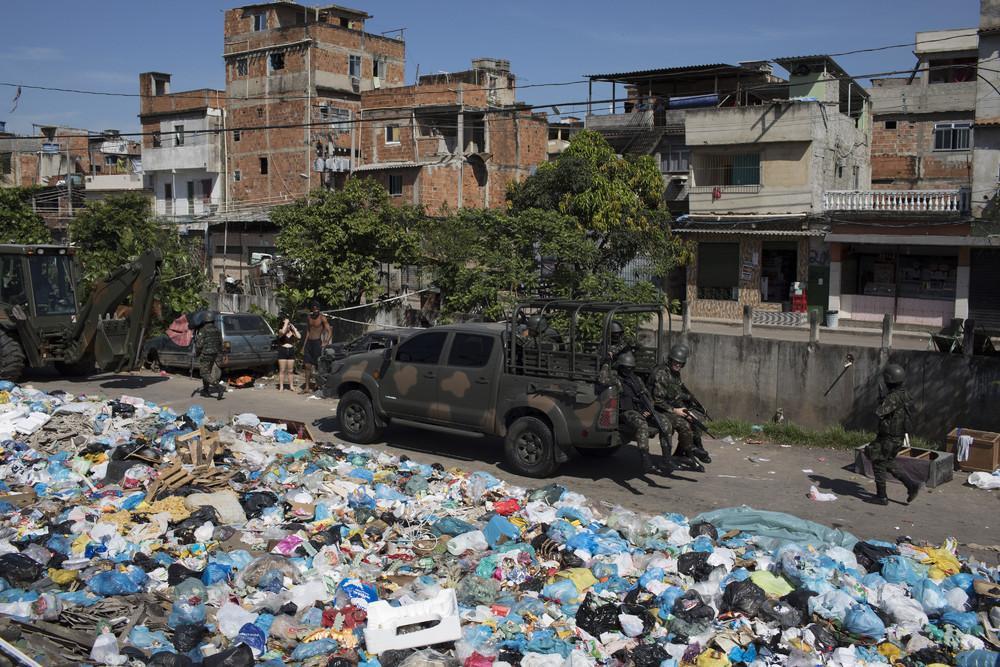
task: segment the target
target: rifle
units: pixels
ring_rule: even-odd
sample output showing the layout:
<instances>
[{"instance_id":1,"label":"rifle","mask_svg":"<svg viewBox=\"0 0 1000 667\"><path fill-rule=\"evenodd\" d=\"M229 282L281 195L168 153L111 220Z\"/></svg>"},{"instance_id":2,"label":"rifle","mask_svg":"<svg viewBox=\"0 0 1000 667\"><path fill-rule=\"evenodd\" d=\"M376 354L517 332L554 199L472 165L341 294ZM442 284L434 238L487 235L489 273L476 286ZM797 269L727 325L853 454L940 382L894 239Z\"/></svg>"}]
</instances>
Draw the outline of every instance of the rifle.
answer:
<instances>
[{"instance_id":1,"label":"rifle","mask_svg":"<svg viewBox=\"0 0 1000 667\"><path fill-rule=\"evenodd\" d=\"M634 375L622 376L622 378L630 386L637 397L644 411L649 413L657 428L660 434L669 440L672 435L672 429L669 425L665 423L656 409L645 385L634 376Z\"/></svg>"},{"instance_id":2,"label":"rifle","mask_svg":"<svg viewBox=\"0 0 1000 667\"><path fill-rule=\"evenodd\" d=\"M695 429L704 433L714 439L718 439L708 428L704 421L711 421L711 419L707 413L694 407L688 407L686 410L686 416L688 420Z\"/></svg>"}]
</instances>

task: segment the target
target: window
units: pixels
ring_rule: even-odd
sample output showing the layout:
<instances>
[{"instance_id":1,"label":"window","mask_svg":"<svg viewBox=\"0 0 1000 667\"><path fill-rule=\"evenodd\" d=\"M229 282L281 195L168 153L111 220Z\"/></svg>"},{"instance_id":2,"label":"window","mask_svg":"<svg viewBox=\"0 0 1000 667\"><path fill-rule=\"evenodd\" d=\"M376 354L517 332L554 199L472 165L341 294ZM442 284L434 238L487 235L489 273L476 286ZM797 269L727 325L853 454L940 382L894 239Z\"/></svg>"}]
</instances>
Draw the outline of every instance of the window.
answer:
<instances>
[{"instance_id":1,"label":"window","mask_svg":"<svg viewBox=\"0 0 1000 667\"><path fill-rule=\"evenodd\" d=\"M893 120L888 120L884 122L884 128L887 130L893 130L897 129L897 121Z\"/></svg>"},{"instance_id":2,"label":"window","mask_svg":"<svg viewBox=\"0 0 1000 667\"><path fill-rule=\"evenodd\" d=\"M384 59L380 57L374 57L373 60L373 78L383 79L386 75L386 63Z\"/></svg>"},{"instance_id":3,"label":"window","mask_svg":"<svg viewBox=\"0 0 1000 667\"><path fill-rule=\"evenodd\" d=\"M791 301L791 284L796 280L797 262L797 242L765 242L762 244L760 289L762 301L776 303Z\"/></svg>"},{"instance_id":4,"label":"window","mask_svg":"<svg viewBox=\"0 0 1000 667\"><path fill-rule=\"evenodd\" d=\"M385 144L394 144L400 142L400 129L398 125L387 125L385 128Z\"/></svg>"},{"instance_id":5,"label":"window","mask_svg":"<svg viewBox=\"0 0 1000 667\"><path fill-rule=\"evenodd\" d=\"M494 339L489 336L470 334L456 333L453 340L448 360L448 365L471 368L480 368L486 365L490 358L494 343Z\"/></svg>"},{"instance_id":6,"label":"window","mask_svg":"<svg viewBox=\"0 0 1000 667\"><path fill-rule=\"evenodd\" d=\"M738 291L740 264L739 243L701 243L698 245L697 286L698 298L703 299L726 300L738 301Z\"/></svg>"},{"instance_id":7,"label":"window","mask_svg":"<svg viewBox=\"0 0 1000 667\"><path fill-rule=\"evenodd\" d=\"M27 303L28 299L25 289L25 283L23 273L22 255L5 255L0 257L0 300L6 304L23 305Z\"/></svg>"},{"instance_id":8,"label":"window","mask_svg":"<svg viewBox=\"0 0 1000 667\"><path fill-rule=\"evenodd\" d=\"M211 200L212 193L213 187L213 179L201 179L201 185L202 199L204 204L210 204Z\"/></svg>"},{"instance_id":9,"label":"window","mask_svg":"<svg viewBox=\"0 0 1000 667\"><path fill-rule=\"evenodd\" d=\"M259 160L260 174L264 175L268 174L268 157L260 157Z\"/></svg>"},{"instance_id":10,"label":"window","mask_svg":"<svg viewBox=\"0 0 1000 667\"><path fill-rule=\"evenodd\" d=\"M349 132L351 128L351 114L350 110L330 107L331 129L337 132L344 133Z\"/></svg>"},{"instance_id":11,"label":"window","mask_svg":"<svg viewBox=\"0 0 1000 667\"><path fill-rule=\"evenodd\" d=\"M155 148L160 148L162 145L162 139L161 134L158 130L152 133L152 146Z\"/></svg>"},{"instance_id":12,"label":"window","mask_svg":"<svg viewBox=\"0 0 1000 667\"><path fill-rule=\"evenodd\" d=\"M223 315L223 324L226 334L229 334L272 335L272 331L264 318L259 315Z\"/></svg>"},{"instance_id":13,"label":"window","mask_svg":"<svg viewBox=\"0 0 1000 667\"><path fill-rule=\"evenodd\" d=\"M234 130L233 133L233 141L238 143L241 139L241 131L239 130Z\"/></svg>"},{"instance_id":14,"label":"window","mask_svg":"<svg viewBox=\"0 0 1000 667\"><path fill-rule=\"evenodd\" d=\"M439 361L447 332L433 332L415 335L398 347L397 361L405 363L434 364Z\"/></svg>"},{"instance_id":15,"label":"window","mask_svg":"<svg viewBox=\"0 0 1000 667\"><path fill-rule=\"evenodd\" d=\"M282 52L270 54L268 61L269 67L269 71L274 71L283 70L285 66L284 53Z\"/></svg>"},{"instance_id":16,"label":"window","mask_svg":"<svg viewBox=\"0 0 1000 667\"><path fill-rule=\"evenodd\" d=\"M36 315L64 315L75 314L76 306L71 269L71 257L67 255L39 255L28 258L30 268Z\"/></svg>"},{"instance_id":17,"label":"window","mask_svg":"<svg viewBox=\"0 0 1000 667\"><path fill-rule=\"evenodd\" d=\"M734 153L732 154L718 154L700 155L695 160L695 182L698 187L761 185L760 153Z\"/></svg>"},{"instance_id":18,"label":"window","mask_svg":"<svg viewBox=\"0 0 1000 667\"><path fill-rule=\"evenodd\" d=\"M361 75L361 55L349 55L349 76L353 78L359 79Z\"/></svg>"},{"instance_id":19,"label":"window","mask_svg":"<svg viewBox=\"0 0 1000 667\"><path fill-rule=\"evenodd\" d=\"M184 125L174 125L175 141L175 146L183 146L185 142L185 130Z\"/></svg>"},{"instance_id":20,"label":"window","mask_svg":"<svg viewBox=\"0 0 1000 667\"><path fill-rule=\"evenodd\" d=\"M263 118L264 116L264 108L262 107L257 107L257 114L258 118Z\"/></svg>"},{"instance_id":21,"label":"window","mask_svg":"<svg viewBox=\"0 0 1000 667\"><path fill-rule=\"evenodd\" d=\"M104 155L104 166L109 166L114 167L118 165L119 156L114 155Z\"/></svg>"},{"instance_id":22,"label":"window","mask_svg":"<svg viewBox=\"0 0 1000 667\"><path fill-rule=\"evenodd\" d=\"M241 77L246 77L248 74L248 62L246 58L241 58L236 61L236 76Z\"/></svg>"},{"instance_id":23,"label":"window","mask_svg":"<svg viewBox=\"0 0 1000 667\"><path fill-rule=\"evenodd\" d=\"M154 96L162 96L167 94L169 88L169 84L166 79L156 78L154 81Z\"/></svg>"},{"instance_id":24,"label":"window","mask_svg":"<svg viewBox=\"0 0 1000 667\"><path fill-rule=\"evenodd\" d=\"M390 196L401 196L403 193L403 182L402 175L398 174L390 174L388 180L388 188Z\"/></svg>"},{"instance_id":25,"label":"window","mask_svg":"<svg viewBox=\"0 0 1000 667\"><path fill-rule=\"evenodd\" d=\"M682 145L670 144L661 156L661 173L685 173L689 171L690 150L687 146Z\"/></svg>"},{"instance_id":26,"label":"window","mask_svg":"<svg viewBox=\"0 0 1000 667\"><path fill-rule=\"evenodd\" d=\"M962 58L931 60L929 64L929 83L933 84L944 83L954 83L975 81L977 77L978 57L966 57Z\"/></svg>"},{"instance_id":27,"label":"window","mask_svg":"<svg viewBox=\"0 0 1000 667\"><path fill-rule=\"evenodd\" d=\"M934 127L934 150L951 151L968 150L970 146L971 123L967 122L963 123L936 123Z\"/></svg>"},{"instance_id":28,"label":"window","mask_svg":"<svg viewBox=\"0 0 1000 667\"><path fill-rule=\"evenodd\" d=\"M844 166L841 164L836 166L837 172L837 177L838 179L842 179L844 174Z\"/></svg>"},{"instance_id":29,"label":"window","mask_svg":"<svg viewBox=\"0 0 1000 667\"><path fill-rule=\"evenodd\" d=\"M241 181L241 170L235 170L233 173L233 179L236 183L237 182Z\"/></svg>"},{"instance_id":30,"label":"window","mask_svg":"<svg viewBox=\"0 0 1000 667\"><path fill-rule=\"evenodd\" d=\"M267 14L264 12L253 14L253 31L256 32L263 31L267 29Z\"/></svg>"},{"instance_id":31,"label":"window","mask_svg":"<svg viewBox=\"0 0 1000 667\"><path fill-rule=\"evenodd\" d=\"M165 183L163 188L164 194L164 198L168 203L173 201L173 188L172 183Z\"/></svg>"},{"instance_id":32,"label":"window","mask_svg":"<svg viewBox=\"0 0 1000 667\"><path fill-rule=\"evenodd\" d=\"M9 152L0 153L0 174L8 175L13 173L12 166L12 161L13 153Z\"/></svg>"}]
</instances>

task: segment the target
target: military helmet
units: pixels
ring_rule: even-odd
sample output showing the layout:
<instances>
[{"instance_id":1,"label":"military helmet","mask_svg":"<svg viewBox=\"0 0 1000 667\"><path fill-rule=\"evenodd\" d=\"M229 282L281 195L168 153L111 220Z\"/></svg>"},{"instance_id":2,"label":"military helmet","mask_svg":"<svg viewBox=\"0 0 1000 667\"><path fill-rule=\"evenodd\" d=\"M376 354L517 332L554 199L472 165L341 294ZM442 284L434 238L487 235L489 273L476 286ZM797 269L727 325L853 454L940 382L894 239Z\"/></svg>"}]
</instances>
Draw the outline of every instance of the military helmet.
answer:
<instances>
[{"instance_id":1,"label":"military helmet","mask_svg":"<svg viewBox=\"0 0 1000 667\"><path fill-rule=\"evenodd\" d=\"M545 331L549 326L545 317L541 315L532 315L527 318L526 323L528 330L535 332Z\"/></svg>"},{"instance_id":2,"label":"military helmet","mask_svg":"<svg viewBox=\"0 0 1000 667\"><path fill-rule=\"evenodd\" d=\"M687 345L681 344L675 344L670 349L668 355L668 361L675 362L684 365L687 363L689 357L690 351Z\"/></svg>"},{"instance_id":3,"label":"military helmet","mask_svg":"<svg viewBox=\"0 0 1000 667\"><path fill-rule=\"evenodd\" d=\"M883 372L883 377L887 386L893 386L902 385L905 380L905 371L902 366L893 363L886 366Z\"/></svg>"},{"instance_id":4,"label":"military helmet","mask_svg":"<svg viewBox=\"0 0 1000 667\"><path fill-rule=\"evenodd\" d=\"M619 334L619 335L624 333L624 328L621 322L617 320L612 320L609 326L609 333L612 335Z\"/></svg>"},{"instance_id":5,"label":"military helmet","mask_svg":"<svg viewBox=\"0 0 1000 667\"><path fill-rule=\"evenodd\" d=\"M636 364L634 355L631 352L627 351L618 355L615 362L615 367L626 368L635 368Z\"/></svg>"}]
</instances>

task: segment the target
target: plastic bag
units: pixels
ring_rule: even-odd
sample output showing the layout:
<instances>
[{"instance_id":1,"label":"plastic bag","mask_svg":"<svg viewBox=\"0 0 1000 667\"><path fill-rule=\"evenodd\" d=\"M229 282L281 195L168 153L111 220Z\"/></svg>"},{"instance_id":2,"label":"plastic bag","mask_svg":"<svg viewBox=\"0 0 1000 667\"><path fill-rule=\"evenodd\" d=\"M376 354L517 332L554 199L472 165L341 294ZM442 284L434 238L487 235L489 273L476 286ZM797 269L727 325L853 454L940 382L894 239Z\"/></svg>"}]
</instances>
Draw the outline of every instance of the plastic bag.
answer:
<instances>
[{"instance_id":1,"label":"plastic bag","mask_svg":"<svg viewBox=\"0 0 1000 667\"><path fill-rule=\"evenodd\" d=\"M101 665L122 665L127 661L127 657L120 655L116 636L107 629L98 635L90 653L90 660Z\"/></svg>"},{"instance_id":2,"label":"plastic bag","mask_svg":"<svg viewBox=\"0 0 1000 667\"><path fill-rule=\"evenodd\" d=\"M487 539L482 531L476 530L458 535L450 539L447 543L447 550L454 555L459 556L469 551L476 552L482 552L488 550L490 545L487 543Z\"/></svg>"},{"instance_id":3,"label":"plastic bag","mask_svg":"<svg viewBox=\"0 0 1000 667\"><path fill-rule=\"evenodd\" d=\"M458 667L459 663L455 659L450 656L432 649L423 649L412 653L399 663L397 667Z\"/></svg>"},{"instance_id":4,"label":"plastic bag","mask_svg":"<svg viewBox=\"0 0 1000 667\"><path fill-rule=\"evenodd\" d=\"M766 600L761 604L759 615L763 618L778 623L782 629L786 629L798 626L802 624L804 616L800 610L780 600Z\"/></svg>"},{"instance_id":5,"label":"plastic bag","mask_svg":"<svg viewBox=\"0 0 1000 667\"><path fill-rule=\"evenodd\" d=\"M676 599L673 605L672 610L673 615L686 621L711 621L715 616L715 611L708 605L704 601L701 596L697 591L690 589Z\"/></svg>"},{"instance_id":6,"label":"plastic bag","mask_svg":"<svg viewBox=\"0 0 1000 667\"><path fill-rule=\"evenodd\" d=\"M598 637L605 632L617 632L620 628L618 616L618 606L612 603L601 604L592 594L588 593L583 602L579 607L575 617L576 625L593 636Z\"/></svg>"},{"instance_id":7,"label":"plastic bag","mask_svg":"<svg viewBox=\"0 0 1000 667\"><path fill-rule=\"evenodd\" d=\"M751 580L733 581L724 589L720 611L739 612L749 617L756 617L766 597L765 591Z\"/></svg>"},{"instance_id":8,"label":"plastic bag","mask_svg":"<svg viewBox=\"0 0 1000 667\"><path fill-rule=\"evenodd\" d=\"M255 663L251 648L245 644L238 644L204 659L202 663L202 667L252 667ZM329 640L320 640L314 643L324 642ZM302 644L308 646L311 644Z\"/></svg>"},{"instance_id":9,"label":"plastic bag","mask_svg":"<svg viewBox=\"0 0 1000 667\"><path fill-rule=\"evenodd\" d=\"M34 560L20 553L5 553L0 556L0 574L8 581L16 585L25 586L32 584L41 578L44 570L43 566Z\"/></svg>"},{"instance_id":10,"label":"plastic bag","mask_svg":"<svg viewBox=\"0 0 1000 667\"><path fill-rule=\"evenodd\" d=\"M703 552L698 552L692 551L679 555L677 563L677 570L681 573L690 576L696 581L706 581L714 568L707 562L710 554Z\"/></svg>"},{"instance_id":11,"label":"plastic bag","mask_svg":"<svg viewBox=\"0 0 1000 667\"><path fill-rule=\"evenodd\" d=\"M854 604L847 611L843 620L844 627L853 634L878 640L885 636L886 629L884 624L875 612L866 604Z\"/></svg>"}]
</instances>

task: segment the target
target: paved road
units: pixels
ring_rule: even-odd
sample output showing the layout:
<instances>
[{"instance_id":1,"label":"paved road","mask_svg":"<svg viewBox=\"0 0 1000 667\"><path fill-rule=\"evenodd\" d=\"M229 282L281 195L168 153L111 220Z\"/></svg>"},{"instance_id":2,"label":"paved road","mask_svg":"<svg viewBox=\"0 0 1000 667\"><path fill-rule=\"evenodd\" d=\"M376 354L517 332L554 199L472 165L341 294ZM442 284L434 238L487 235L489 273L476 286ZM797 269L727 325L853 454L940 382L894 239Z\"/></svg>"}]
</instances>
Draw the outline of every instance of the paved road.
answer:
<instances>
[{"instance_id":1,"label":"paved road","mask_svg":"<svg viewBox=\"0 0 1000 667\"><path fill-rule=\"evenodd\" d=\"M954 481L923 493L910 507L895 501L886 508L869 503L874 483L849 471L852 453L835 450L712 442L707 444L715 459L705 474L677 473L673 478L637 476L640 462L634 446L622 450L609 459L576 458L561 468L556 481L592 499L650 513L675 511L690 516L708 510L745 504L762 509L783 511L853 532L858 536L892 540L903 535L939 542L952 535L963 543L1000 544L1000 492L978 490L963 484L966 474L957 472ZM182 411L195 402L203 405L209 415L222 420L243 412L308 422L319 439L338 441L334 401L278 392L272 386L231 391L223 401L190 396L200 383L179 375L163 376L145 372L133 375L101 376L83 381L37 376L28 382L42 390L62 389L75 394L134 395ZM378 448L426 463L438 462L461 470L485 470L512 483L529 488L539 485L539 481L514 475L503 462L502 443L494 439L473 439L402 428L389 428ZM818 502L806 498L810 485L839 496L835 502ZM906 495L902 486L893 482L889 495L898 502ZM1000 560L998 552L977 552L992 564Z\"/></svg>"},{"instance_id":2,"label":"paved road","mask_svg":"<svg viewBox=\"0 0 1000 667\"><path fill-rule=\"evenodd\" d=\"M824 327L820 329L820 343L865 347L881 347L881 331L877 329L852 328L848 329L830 329ZM808 328L761 325L753 325L753 337L779 340L809 342L809 332ZM896 331L893 337L892 348L903 350L931 350L929 334L915 331ZM743 331L741 322L706 321L697 319L692 321L691 328L692 332L701 333L741 336Z\"/></svg>"}]
</instances>

